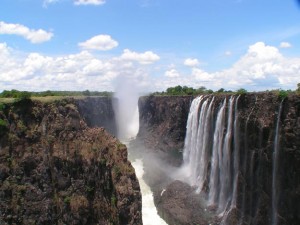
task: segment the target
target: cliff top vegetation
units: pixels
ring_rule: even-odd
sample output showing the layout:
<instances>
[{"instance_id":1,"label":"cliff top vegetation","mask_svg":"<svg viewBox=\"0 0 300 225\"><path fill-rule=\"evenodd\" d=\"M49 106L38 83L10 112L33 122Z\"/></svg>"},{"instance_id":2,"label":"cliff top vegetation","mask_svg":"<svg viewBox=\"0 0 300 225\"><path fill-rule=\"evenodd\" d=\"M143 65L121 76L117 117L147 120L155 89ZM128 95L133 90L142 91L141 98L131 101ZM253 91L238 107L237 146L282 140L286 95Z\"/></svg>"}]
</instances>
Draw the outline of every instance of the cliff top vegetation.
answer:
<instances>
[{"instance_id":1,"label":"cliff top vegetation","mask_svg":"<svg viewBox=\"0 0 300 225\"><path fill-rule=\"evenodd\" d=\"M13 101L17 99L17 100L29 98L40 100L40 101L47 102L61 99L65 97L74 97L78 98L92 96L96 96L111 97L113 96L113 92L103 91L102 92L98 91L91 91L87 90L83 91L50 91L50 90L39 92L35 92L21 91L13 89L14 90L5 90L1 93L0 94L0 102L4 103L8 103Z\"/></svg>"},{"instance_id":2,"label":"cliff top vegetation","mask_svg":"<svg viewBox=\"0 0 300 225\"><path fill-rule=\"evenodd\" d=\"M166 88L166 91L158 92L151 93L151 95L161 95L163 96L167 95L167 96L171 95L175 96L190 95L211 94L225 94L244 94L248 92L245 88L241 88L235 91L230 90L226 90L223 88L218 89L220 90L215 91L205 88L207 87L202 86L196 89L192 87L183 86L177 85L178 86ZM300 94L300 83L297 84L297 89L295 90L285 90L281 89L271 90L267 90L264 92L272 92L277 95L281 98L287 97L290 94Z\"/></svg>"}]
</instances>

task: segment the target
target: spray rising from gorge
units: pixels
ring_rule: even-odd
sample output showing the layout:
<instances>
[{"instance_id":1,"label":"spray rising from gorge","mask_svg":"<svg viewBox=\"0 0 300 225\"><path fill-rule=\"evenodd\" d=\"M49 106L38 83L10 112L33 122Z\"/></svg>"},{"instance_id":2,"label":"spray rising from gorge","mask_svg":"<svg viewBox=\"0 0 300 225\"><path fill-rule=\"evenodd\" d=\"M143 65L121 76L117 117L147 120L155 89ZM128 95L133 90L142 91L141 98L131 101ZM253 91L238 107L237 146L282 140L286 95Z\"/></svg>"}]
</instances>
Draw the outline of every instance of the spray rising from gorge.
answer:
<instances>
[{"instance_id":1,"label":"spray rising from gorge","mask_svg":"<svg viewBox=\"0 0 300 225\"><path fill-rule=\"evenodd\" d=\"M139 119L138 100L139 96L138 87L132 82L124 81L117 89L115 96L116 100L115 100L113 105L116 118L117 128L117 135L120 140L127 145L128 151L128 156L131 163L135 170L137 178L138 178L142 195L142 216L144 225L166 225L163 219L160 218L155 207L154 202L153 195L152 191L150 187L144 179L144 157L140 155L144 146L139 145L135 144L131 144L135 139L138 133L139 129Z\"/></svg>"}]
</instances>

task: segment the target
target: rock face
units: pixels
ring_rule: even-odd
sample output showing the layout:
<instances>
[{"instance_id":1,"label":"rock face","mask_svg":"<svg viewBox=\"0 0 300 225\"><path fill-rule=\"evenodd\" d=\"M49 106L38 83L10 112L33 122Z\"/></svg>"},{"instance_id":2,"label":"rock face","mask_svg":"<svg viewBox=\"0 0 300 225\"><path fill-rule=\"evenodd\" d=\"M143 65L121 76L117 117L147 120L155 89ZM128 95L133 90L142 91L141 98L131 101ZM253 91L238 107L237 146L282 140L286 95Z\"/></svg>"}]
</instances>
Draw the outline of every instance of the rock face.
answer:
<instances>
[{"instance_id":1,"label":"rock face","mask_svg":"<svg viewBox=\"0 0 300 225\"><path fill-rule=\"evenodd\" d=\"M113 108L113 101L117 101L116 100L111 98L105 97L88 97L83 99L77 100L75 100L75 103L81 116L90 128L91 127L103 127L112 134L115 135L117 134L117 129L115 115Z\"/></svg>"},{"instance_id":2,"label":"rock face","mask_svg":"<svg viewBox=\"0 0 300 225\"><path fill-rule=\"evenodd\" d=\"M175 165L180 165L182 158L181 156L184 143L186 128L186 123L190 105L192 100L192 96L150 96L148 97L141 97L138 101L140 122L139 132L137 136L139 140L142 140L147 147L167 153L166 160Z\"/></svg>"},{"instance_id":3,"label":"rock face","mask_svg":"<svg viewBox=\"0 0 300 225\"><path fill-rule=\"evenodd\" d=\"M165 192L161 195L162 188L155 193L155 202L159 210L160 215L170 224L220 224L222 218L224 224L249 224L254 225L275 224L271 221L276 217L278 225L293 225L300 224L300 169L299 165L300 161L300 97L296 95L291 95L282 102L282 109L279 115L281 100L278 96L271 93L244 94L238 98L238 112L239 148L240 152L238 173L236 174L238 178L236 207L227 210L223 218L210 216L217 210L213 207L204 207L200 200L196 203L190 204L197 199L206 199L209 187L207 182L198 198L192 194L181 195L183 193L193 191L184 184L177 181L165 187ZM170 154L169 158L173 157L175 153L168 151L174 147L178 152L178 156L182 157L182 149L185 132L187 119L191 100L189 97L152 97L143 97L139 104L140 110L140 129L139 137L142 141L152 143L156 151L159 149ZM226 97L229 101L230 95L215 95L212 119L216 122L217 112ZM276 172L276 181L273 182L274 153L276 128L278 122L278 160ZM277 212L274 217L273 200L274 187L276 190ZM185 208L185 215L179 213L180 207ZM200 217L186 215L193 215L198 208ZM207 175L209 179L211 166L209 161ZM233 156L235 151L232 147L229 153ZM226 117L228 113L228 104L226 110ZM201 214L205 208L207 213ZM231 172L233 173L233 164Z\"/></svg>"},{"instance_id":4,"label":"rock face","mask_svg":"<svg viewBox=\"0 0 300 225\"><path fill-rule=\"evenodd\" d=\"M141 197L139 185L134 169L127 159L127 148L102 128L89 128L86 122L87 115L82 116L86 102L89 108L90 102L69 99L47 104L27 100L8 105L0 112L0 118L6 123L1 127L0 148L0 224L138 224L142 224L141 209Z\"/></svg>"}]
</instances>

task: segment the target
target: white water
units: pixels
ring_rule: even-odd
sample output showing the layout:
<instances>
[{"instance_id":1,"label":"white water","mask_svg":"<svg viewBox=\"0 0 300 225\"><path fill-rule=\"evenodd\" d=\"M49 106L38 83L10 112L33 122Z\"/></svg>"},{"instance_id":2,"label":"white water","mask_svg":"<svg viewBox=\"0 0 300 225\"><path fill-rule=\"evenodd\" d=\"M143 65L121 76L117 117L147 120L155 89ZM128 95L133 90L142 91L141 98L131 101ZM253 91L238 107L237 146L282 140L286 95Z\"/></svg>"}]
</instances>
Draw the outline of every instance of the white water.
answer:
<instances>
[{"instance_id":1,"label":"white water","mask_svg":"<svg viewBox=\"0 0 300 225\"><path fill-rule=\"evenodd\" d=\"M156 208L154 204L153 194L150 188L145 182L143 178L144 170L143 163L142 159L137 159L132 162L132 164L135 169L136 174L139 181L140 186L142 194L142 213L143 225L167 225L163 219L157 214L157 212Z\"/></svg>"},{"instance_id":2,"label":"white water","mask_svg":"<svg viewBox=\"0 0 300 225\"><path fill-rule=\"evenodd\" d=\"M218 113L217 118L214 135L213 142L212 156L211 163L211 168L209 188L209 197L208 199L209 205L216 205L218 201L219 193L219 175L220 177L219 170L221 161L219 158L222 152L223 139L224 135L225 113L226 99L225 99Z\"/></svg>"},{"instance_id":3,"label":"white water","mask_svg":"<svg viewBox=\"0 0 300 225\"><path fill-rule=\"evenodd\" d=\"M143 159L137 159L133 157L130 153L132 149L129 143L131 140L135 139L139 129L139 122L138 99L138 95L132 91L133 87L123 86L119 93L117 93L118 101L114 106L118 130L118 137L123 143L127 145L129 155L129 159L134 167L136 175L139 181L142 197L142 219L144 225L167 225L163 219L157 214L156 208L154 204L153 194L149 186L146 184L144 178L143 180L144 168Z\"/></svg>"},{"instance_id":4,"label":"white water","mask_svg":"<svg viewBox=\"0 0 300 225\"><path fill-rule=\"evenodd\" d=\"M184 165L182 169L186 172L190 184L196 186L198 192L202 192L205 182L208 187L207 205L215 207L221 216L230 209L236 206L237 197L239 161L239 138L238 109L237 111L238 98L231 96L228 102L226 98L218 105L215 104L215 99L209 96L207 97L200 96L193 101L190 108L187 125L187 131L184 150ZM213 120L214 114L214 108L218 108L215 124Z\"/></svg>"},{"instance_id":5,"label":"white water","mask_svg":"<svg viewBox=\"0 0 300 225\"><path fill-rule=\"evenodd\" d=\"M281 102L278 113L278 117L277 120L275 133L274 148L273 156L272 181L272 225L277 225L278 223L278 211L277 207L278 203L277 177L278 171L279 151L279 129L280 119L282 108L282 102Z\"/></svg>"},{"instance_id":6,"label":"white water","mask_svg":"<svg viewBox=\"0 0 300 225\"><path fill-rule=\"evenodd\" d=\"M240 156L240 152L239 143L240 145L239 128L238 105L238 101L240 96L238 96L236 100L235 107L235 112L234 131L234 170L233 175L234 173L233 191L233 195L231 204L231 208L232 208L236 207L237 203L237 195L238 183L239 167L240 159L239 161Z\"/></svg>"}]
</instances>

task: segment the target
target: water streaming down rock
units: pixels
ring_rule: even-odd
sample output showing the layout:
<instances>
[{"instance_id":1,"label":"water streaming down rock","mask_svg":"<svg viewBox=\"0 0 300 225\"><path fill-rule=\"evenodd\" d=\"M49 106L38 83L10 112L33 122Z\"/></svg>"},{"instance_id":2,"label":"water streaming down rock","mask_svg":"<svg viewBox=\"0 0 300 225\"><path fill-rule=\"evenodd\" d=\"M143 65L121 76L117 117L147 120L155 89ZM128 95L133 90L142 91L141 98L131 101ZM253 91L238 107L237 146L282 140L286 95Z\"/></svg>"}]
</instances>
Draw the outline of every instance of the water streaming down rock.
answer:
<instances>
[{"instance_id":1,"label":"water streaming down rock","mask_svg":"<svg viewBox=\"0 0 300 225\"><path fill-rule=\"evenodd\" d=\"M209 187L208 194L208 204L217 208L220 213L233 204L231 201L234 195L236 195L237 177L232 175L233 171L237 173L239 160L239 155L237 150L233 156L232 151L233 135L238 136L237 121L237 103L238 98L231 96L228 103L226 97L222 102L218 111L215 125L213 119L214 115L213 108L215 102L213 97L209 96L204 97L200 96L193 101L190 110L187 126L187 132L184 153L184 166L189 173L189 180L191 184L196 186L198 192L202 191L205 185ZM238 149L238 138L235 138L234 148ZM209 164L211 161L211 167Z\"/></svg>"},{"instance_id":2,"label":"water streaming down rock","mask_svg":"<svg viewBox=\"0 0 300 225\"><path fill-rule=\"evenodd\" d=\"M278 180L277 176L278 172L279 150L280 144L279 135L281 111L282 111L282 106L283 100L280 104L278 112L278 115L276 125L275 135L274 146L273 159L272 178L272 225L277 225L278 223L278 208L277 210L278 202L278 183L277 185Z\"/></svg>"},{"instance_id":3,"label":"water streaming down rock","mask_svg":"<svg viewBox=\"0 0 300 225\"><path fill-rule=\"evenodd\" d=\"M204 99L202 95L193 101L191 108L187 126L189 127L186 137L185 148L188 150L184 152L185 163L186 169L188 172L191 185L197 185L197 191L200 192L204 184L208 168L209 157L209 148L210 142L209 138L211 127L211 120L212 112L211 114L212 107L214 100L209 98ZM200 108L200 115L198 113Z\"/></svg>"},{"instance_id":4,"label":"water streaming down rock","mask_svg":"<svg viewBox=\"0 0 300 225\"><path fill-rule=\"evenodd\" d=\"M233 188L233 192L231 204L231 208L235 208L237 205L237 199L238 181L239 171L239 167L240 159L239 161L240 155L240 142L239 125L238 106L238 101L240 97L239 95L236 99L235 106L235 111L234 109L235 114L234 127L234 154L233 173L234 177Z\"/></svg>"},{"instance_id":5,"label":"water streaming down rock","mask_svg":"<svg viewBox=\"0 0 300 225\"><path fill-rule=\"evenodd\" d=\"M223 147L224 131L225 119L225 115L226 99L225 99L217 115L216 123L215 128L213 140L212 158L211 161L211 169L209 187L209 192L208 201L209 205L216 205L219 199L220 177L219 169L220 167L220 161L219 156L221 152Z\"/></svg>"},{"instance_id":6,"label":"water streaming down rock","mask_svg":"<svg viewBox=\"0 0 300 225\"><path fill-rule=\"evenodd\" d=\"M299 123L300 119L299 96L288 95L282 106L279 127L276 131L280 101L277 95L269 93L251 93L232 97L226 94L206 95L195 99L195 101L184 106L181 103L181 98L172 98L150 97L144 100L152 107L144 108L142 119L145 128L154 133L151 140L152 143L171 143L181 140L178 131L186 127L185 136L184 163L176 178L192 185L189 191L197 190L200 194L192 193L198 197L193 197L186 194L181 199L180 194L186 187L175 182L170 183L163 196L156 199L160 214L167 221L171 224L190 224L259 225L272 224L272 203L277 202L275 212L278 225L300 224L299 201L299 156L300 143L298 138L300 134ZM220 168L224 168L223 158L228 156L228 167L223 172L231 183L221 185L222 173ZM277 167L274 161L275 135L280 141ZM162 133L170 131L172 139L162 139ZM174 114L175 106L180 109L185 108L184 117L178 110ZM184 118L186 122L184 124L175 122L177 117ZM275 176L272 176L274 167L278 168ZM161 150L167 152L164 144ZM227 156L223 150L227 148ZM272 193L273 186L277 189ZM194 204L199 199L200 204ZM172 205L177 205L174 211ZM227 193L225 186L229 186ZM154 121L150 127L149 122ZM184 211L184 214L178 213Z\"/></svg>"}]
</instances>

